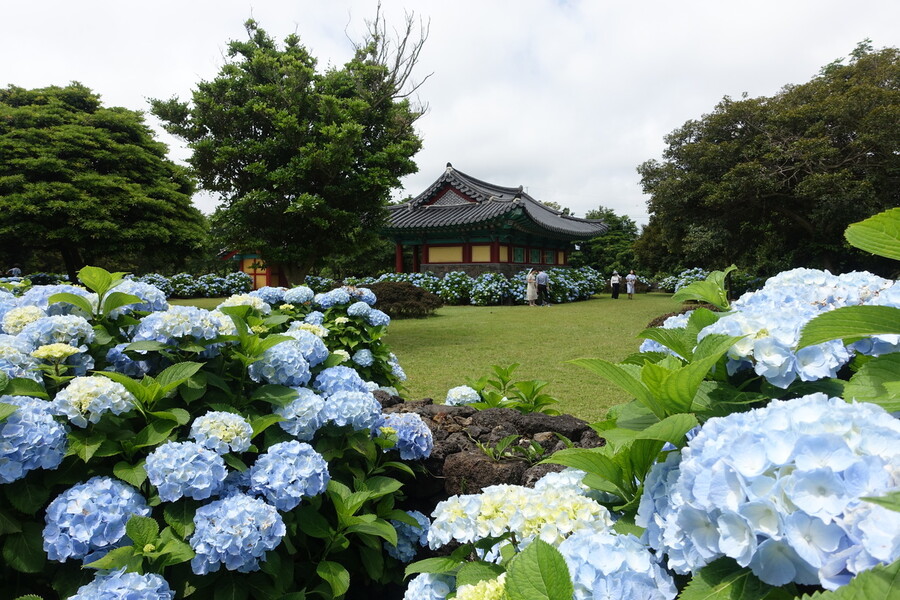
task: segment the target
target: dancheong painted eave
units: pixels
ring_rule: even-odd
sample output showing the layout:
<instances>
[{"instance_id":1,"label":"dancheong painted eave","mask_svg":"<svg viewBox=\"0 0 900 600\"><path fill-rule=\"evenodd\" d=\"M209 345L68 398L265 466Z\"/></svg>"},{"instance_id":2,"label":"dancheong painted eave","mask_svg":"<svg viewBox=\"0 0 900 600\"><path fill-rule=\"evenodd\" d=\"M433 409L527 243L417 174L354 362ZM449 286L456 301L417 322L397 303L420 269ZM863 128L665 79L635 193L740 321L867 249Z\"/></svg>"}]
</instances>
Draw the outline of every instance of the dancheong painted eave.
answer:
<instances>
[{"instance_id":1,"label":"dancheong painted eave","mask_svg":"<svg viewBox=\"0 0 900 600\"><path fill-rule=\"evenodd\" d=\"M458 232L485 229L512 229L530 233L539 233L547 237L573 241L593 238L605 232L608 227L600 220L582 219L566 215L544 205L523 191L523 187L506 187L482 181L455 169L448 163L445 172L421 194L409 202L388 207L389 215L387 224L382 230L388 235L405 237L415 233Z\"/></svg>"}]
</instances>

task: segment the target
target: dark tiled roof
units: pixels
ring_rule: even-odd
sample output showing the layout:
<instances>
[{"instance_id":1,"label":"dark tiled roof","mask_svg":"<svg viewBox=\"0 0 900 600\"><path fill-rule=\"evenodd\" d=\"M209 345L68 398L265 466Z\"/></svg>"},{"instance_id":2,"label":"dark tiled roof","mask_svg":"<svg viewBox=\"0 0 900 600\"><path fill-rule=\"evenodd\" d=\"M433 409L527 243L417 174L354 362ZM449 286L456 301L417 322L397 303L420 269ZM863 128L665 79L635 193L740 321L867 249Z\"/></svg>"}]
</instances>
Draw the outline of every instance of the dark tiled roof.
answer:
<instances>
[{"instance_id":1,"label":"dark tiled roof","mask_svg":"<svg viewBox=\"0 0 900 600\"><path fill-rule=\"evenodd\" d=\"M606 231L607 227L601 220L589 220L568 216L542 204L524 192L522 186L514 188L500 186L482 181L456 170L448 163L445 173L418 196L405 204L389 206L389 221L385 231L392 233L442 229L458 230L478 224L501 220L518 221L524 228L540 230L573 239L584 239L594 237Z\"/></svg>"}]
</instances>

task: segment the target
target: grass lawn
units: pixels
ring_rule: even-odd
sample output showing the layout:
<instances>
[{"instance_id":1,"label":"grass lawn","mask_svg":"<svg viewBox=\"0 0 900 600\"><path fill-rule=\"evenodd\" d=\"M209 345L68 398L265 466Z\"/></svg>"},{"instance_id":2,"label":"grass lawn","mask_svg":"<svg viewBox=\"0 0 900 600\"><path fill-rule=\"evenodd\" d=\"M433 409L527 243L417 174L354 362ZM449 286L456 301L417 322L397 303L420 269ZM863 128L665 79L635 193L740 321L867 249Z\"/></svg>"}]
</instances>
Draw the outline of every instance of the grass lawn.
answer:
<instances>
[{"instance_id":1,"label":"grass lawn","mask_svg":"<svg viewBox=\"0 0 900 600\"><path fill-rule=\"evenodd\" d=\"M442 402L448 389L489 373L491 365L521 364L513 380L541 379L550 383L544 391L561 400L558 410L591 421L603 418L608 407L628 399L621 390L582 368L566 362L578 358L601 358L616 362L637 350L642 340L636 336L655 317L678 309L681 305L671 300L671 294L637 294L632 302L623 296L613 301L609 295L602 295L588 301L543 307L513 306L492 307L448 306L437 310L437 316L425 319L394 319L384 339L398 357L408 377L403 395L408 399L432 398ZM170 300L172 304L192 305L210 310L222 302L222 298Z\"/></svg>"},{"instance_id":2,"label":"grass lawn","mask_svg":"<svg viewBox=\"0 0 900 600\"><path fill-rule=\"evenodd\" d=\"M449 306L439 309L435 318L393 320L384 340L397 355L408 376L406 398L413 399L429 397L442 402L448 389L489 373L491 365L521 364L513 380L540 379L551 383L544 391L562 401L558 407L561 411L591 421L599 420L610 406L627 400L622 391L583 368L565 362L577 358L601 358L616 362L637 350L642 340L635 336L655 317L678 309L681 304L671 301L671 294L637 294L631 302L625 296L613 301L609 295L602 295L591 300L547 307L509 306L495 307Z\"/></svg>"}]
</instances>

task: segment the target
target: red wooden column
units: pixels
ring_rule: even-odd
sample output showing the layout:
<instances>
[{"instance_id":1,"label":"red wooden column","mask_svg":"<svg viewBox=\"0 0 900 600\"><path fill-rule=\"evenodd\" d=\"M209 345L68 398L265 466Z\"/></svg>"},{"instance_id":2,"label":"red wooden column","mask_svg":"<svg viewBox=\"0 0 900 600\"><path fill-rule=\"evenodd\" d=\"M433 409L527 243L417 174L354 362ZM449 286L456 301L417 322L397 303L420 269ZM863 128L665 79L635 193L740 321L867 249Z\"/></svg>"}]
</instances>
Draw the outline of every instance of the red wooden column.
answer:
<instances>
[{"instance_id":1,"label":"red wooden column","mask_svg":"<svg viewBox=\"0 0 900 600\"><path fill-rule=\"evenodd\" d=\"M498 240L492 240L490 247L490 263L499 263L499 254L500 256L499 247L500 245Z\"/></svg>"},{"instance_id":2,"label":"red wooden column","mask_svg":"<svg viewBox=\"0 0 900 600\"><path fill-rule=\"evenodd\" d=\"M423 244L415 247L413 255L413 272L420 272L421 266L421 262L423 261L427 262L427 244Z\"/></svg>"},{"instance_id":3,"label":"red wooden column","mask_svg":"<svg viewBox=\"0 0 900 600\"><path fill-rule=\"evenodd\" d=\"M397 242L395 245L395 273L403 273L403 248L401 243Z\"/></svg>"}]
</instances>

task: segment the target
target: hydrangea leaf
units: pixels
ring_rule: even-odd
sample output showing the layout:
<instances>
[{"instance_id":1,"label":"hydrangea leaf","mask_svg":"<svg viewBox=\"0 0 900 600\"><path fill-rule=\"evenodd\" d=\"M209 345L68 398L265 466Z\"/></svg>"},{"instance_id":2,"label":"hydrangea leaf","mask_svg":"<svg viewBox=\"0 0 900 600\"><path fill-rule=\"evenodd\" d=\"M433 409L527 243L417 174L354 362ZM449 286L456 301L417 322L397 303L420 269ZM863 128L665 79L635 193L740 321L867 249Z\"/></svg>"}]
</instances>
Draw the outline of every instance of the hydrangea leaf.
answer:
<instances>
[{"instance_id":1,"label":"hydrangea leaf","mask_svg":"<svg viewBox=\"0 0 900 600\"><path fill-rule=\"evenodd\" d=\"M124 461L119 461L113 468L114 475L119 478L135 487L140 487L147 477L147 474L142 461L135 465L129 463Z\"/></svg>"},{"instance_id":2,"label":"hydrangea leaf","mask_svg":"<svg viewBox=\"0 0 900 600\"><path fill-rule=\"evenodd\" d=\"M251 420L252 434L251 439L261 433L271 426L277 423L285 420L285 418L276 414L267 415Z\"/></svg>"},{"instance_id":3,"label":"hydrangea leaf","mask_svg":"<svg viewBox=\"0 0 900 600\"><path fill-rule=\"evenodd\" d=\"M193 520L196 509L196 504L192 501L184 499L180 501L172 503L165 503L163 511L163 517L166 523L181 537L185 538L194 532L194 524Z\"/></svg>"},{"instance_id":4,"label":"hydrangea leaf","mask_svg":"<svg viewBox=\"0 0 900 600\"><path fill-rule=\"evenodd\" d=\"M358 523L350 526L345 529L345 533L354 533L374 535L383 539L389 543L395 546L397 545L397 531L391 524L386 521L380 519L376 519L369 523Z\"/></svg>"},{"instance_id":5,"label":"hydrangea leaf","mask_svg":"<svg viewBox=\"0 0 900 600\"><path fill-rule=\"evenodd\" d=\"M160 529L158 523L152 518L139 515L132 515L126 524L126 532L128 536L134 543L137 548L142 548L149 544L154 544L159 534Z\"/></svg>"},{"instance_id":6,"label":"hydrangea leaf","mask_svg":"<svg viewBox=\"0 0 900 600\"><path fill-rule=\"evenodd\" d=\"M651 410L658 417L662 419L665 415L665 410L632 369L628 368L635 365L617 365L604 360L596 359L576 359L569 362L588 369L613 383L627 392Z\"/></svg>"},{"instance_id":7,"label":"hydrangea leaf","mask_svg":"<svg viewBox=\"0 0 900 600\"><path fill-rule=\"evenodd\" d=\"M729 558L721 558L699 570L679 596L679 600L786 600L794 597L789 593L786 588L775 588L762 582L746 568L742 568Z\"/></svg>"},{"instance_id":8,"label":"hydrangea leaf","mask_svg":"<svg viewBox=\"0 0 900 600\"><path fill-rule=\"evenodd\" d=\"M510 561L506 581L506 589L510 600L571 600L574 594L574 590L564 558L556 548L539 539L535 539L528 547Z\"/></svg>"},{"instance_id":9,"label":"hydrangea leaf","mask_svg":"<svg viewBox=\"0 0 900 600\"><path fill-rule=\"evenodd\" d=\"M66 292L62 292L51 295L48 299L48 304L61 303L66 303L71 304L81 310L84 314L84 316L89 316L93 313L93 308L90 303L85 297Z\"/></svg>"},{"instance_id":10,"label":"hydrangea leaf","mask_svg":"<svg viewBox=\"0 0 900 600\"><path fill-rule=\"evenodd\" d=\"M102 314L107 315L112 311L123 306L143 303L143 300L139 297L134 295L121 292L113 292L103 299Z\"/></svg>"},{"instance_id":11,"label":"hydrangea leaf","mask_svg":"<svg viewBox=\"0 0 900 600\"><path fill-rule=\"evenodd\" d=\"M692 338L687 334L685 328L678 328L666 329L659 327L654 327L643 330L637 336L655 341L671 350L684 359L690 360L696 340L696 335Z\"/></svg>"},{"instance_id":12,"label":"hydrangea leaf","mask_svg":"<svg viewBox=\"0 0 900 600\"><path fill-rule=\"evenodd\" d=\"M11 415L19 409L19 407L15 405L0 402L0 422L4 421Z\"/></svg>"},{"instance_id":13,"label":"hydrangea leaf","mask_svg":"<svg viewBox=\"0 0 900 600\"><path fill-rule=\"evenodd\" d=\"M25 378L13 378L8 381L6 386L3 390L3 394L15 396L17 395L41 398L46 400L50 398L46 391L41 384L31 379Z\"/></svg>"},{"instance_id":14,"label":"hydrangea leaf","mask_svg":"<svg viewBox=\"0 0 900 600\"><path fill-rule=\"evenodd\" d=\"M84 266L77 274L79 279L87 288L101 296L107 292L113 285L113 281L122 277L123 273L116 273L117 278L111 273L99 267L89 266Z\"/></svg>"},{"instance_id":15,"label":"hydrangea leaf","mask_svg":"<svg viewBox=\"0 0 900 600\"><path fill-rule=\"evenodd\" d=\"M161 419L152 421L138 433L132 441L133 448L139 448L151 446L155 446L165 441L178 424L174 421Z\"/></svg>"},{"instance_id":16,"label":"hydrangea leaf","mask_svg":"<svg viewBox=\"0 0 900 600\"><path fill-rule=\"evenodd\" d=\"M836 339L859 338L882 334L900 334L900 309L887 306L877 306L868 305L842 307L819 315L808 322L803 328L798 349Z\"/></svg>"},{"instance_id":17,"label":"hydrangea leaf","mask_svg":"<svg viewBox=\"0 0 900 600\"><path fill-rule=\"evenodd\" d=\"M350 581L350 575L346 568L338 563L331 561L320 561L316 567L316 573L324 580L328 583L335 597L340 597L349 589Z\"/></svg>"},{"instance_id":18,"label":"hydrangea leaf","mask_svg":"<svg viewBox=\"0 0 900 600\"><path fill-rule=\"evenodd\" d=\"M167 368L163 371L155 378L157 382L162 388L163 392L168 392L189 379L203 367L203 363L189 362L185 361L173 365Z\"/></svg>"},{"instance_id":19,"label":"hydrangea leaf","mask_svg":"<svg viewBox=\"0 0 900 600\"><path fill-rule=\"evenodd\" d=\"M161 533L158 538L158 553L163 556L163 566L168 566L189 561L196 555L189 544L177 538L171 527L167 527Z\"/></svg>"},{"instance_id":20,"label":"hydrangea leaf","mask_svg":"<svg viewBox=\"0 0 900 600\"><path fill-rule=\"evenodd\" d=\"M818 592L811 595L804 594L799 600L862 600L883 599L887 600L897 598L900 593L900 559L888 565L879 565L870 570L858 574L846 585L841 587L834 591Z\"/></svg>"},{"instance_id":21,"label":"hydrangea leaf","mask_svg":"<svg viewBox=\"0 0 900 600\"><path fill-rule=\"evenodd\" d=\"M377 476L366 479L362 486L364 490L370 493L372 499L379 498L387 495L392 494L402 488L403 483L393 478L381 476Z\"/></svg>"},{"instance_id":22,"label":"hydrangea leaf","mask_svg":"<svg viewBox=\"0 0 900 600\"><path fill-rule=\"evenodd\" d=\"M274 384L266 384L261 386L252 393L251 400L256 401L262 401L282 408L291 404L299 395L296 389L286 386Z\"/></svg>"},{"instance_id":23,"label":"hydrangea leaf","mask_svg":"<svg viewBox=\"0 0 900 600\"><path fill-rule=\"evenodd\" d=\"M42 546L42 533L43 527L38 523L31 522L23 524L21 532L11 534L5 537L2 553L6 565L22 573L40 573L44 568L47 558Z\"/></svg>"},{"instance_id":24,"label":"hydrangea leaf","mask_svg":"<svg viewBox=\"0 0 900 600\"><path fill-rule=\"evenodd\" d=\"M2 510L0 510L0 536L12 533L17 533L22 531L21 523L14 517Z\"/></svg>"},{"instance_id":25,"label":"hydrangea leaf","mask_svg":"<svg viewBox=\"0 0 900 600\"><path fill-rule=\"evenodd\" d=\"M900 391L887 384L900 381L900 354L892 353L869 360L852 376L849 382L845 385L842 397L846 400L852 400L868 402L880 405L889 412L894 412L900 410Z\"/></svg>"},{"instance_id":26,"label":"hydrangea leaf","mask_svg":"<svg viewBox=\"0 0 900 600\"><path fill-rule=\"evenodd\" d=\"M864 497L861 499L880 505L893 511L900 512L900 491L894 491L888 493L883 496L875 497Z\"/></svg>"},{"instance_id":27,"label":"hydrangea leaf","mask_svg":"<svg viewBox=\"0 0 900 600\"><path fill-rule=\"evenodd\" d=\"M452 573L459 569L462 561L448 557L435 557L413 562L406 566L404 577L406 578L413 574L424 573L441 574Z\"/></svg>"},{"instance_id":28,"label":"hydrangea leaf","mask_svg":"<svg viewBox=\"0 0 900 600\"><path fill-rule=\"evenodd\" d=\"M50 495L49 488L34 481L29 481L22 479L15 482L3 486L3 490L9 503L18 511L28 515L33 515L46 505Z\"/></svg>"},{"instance_id":29,"label":"hydrangea leaf","mask_svg":"<svg viewBox=\"0 0 900 600\"><path fill-rule=\"evenodd\" d=\"M499 565L482 561L467 562L461 567L456 576L457 587L464 585L474 585L482 581L495 579L504 572L504 568Z\"/></svg>"},{"instance_id":30,"label":"hydrangea leaf","mask_svg":"<svg viewBox=\"0 0 900 600\"><path fill-rule=\"evenodd\" d=\"M900 261L900 207L882 212L860 222L852 224L847 228L844 235L848 242L855 247L870 253Z\"/></svg>"},{"instance_id":31,"label":"hydrangea leaf","mask_svg":"<svg viewBox=\"0 0 900 600\"><path fill-rule=\"evenodd\" d=\"M724 271L714 271L710 273L704 281L696 281L680 288L671 298L675 301L682 302L694 300L708 303L726 311L729 307L725 285L725 280L726 276L737 268L732 264Z\"/></svg>"}]
</instances>

